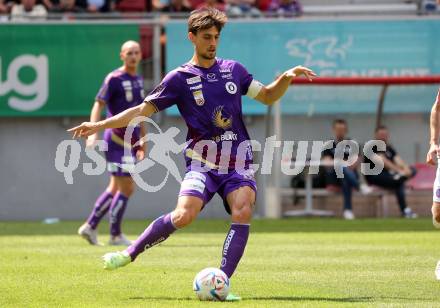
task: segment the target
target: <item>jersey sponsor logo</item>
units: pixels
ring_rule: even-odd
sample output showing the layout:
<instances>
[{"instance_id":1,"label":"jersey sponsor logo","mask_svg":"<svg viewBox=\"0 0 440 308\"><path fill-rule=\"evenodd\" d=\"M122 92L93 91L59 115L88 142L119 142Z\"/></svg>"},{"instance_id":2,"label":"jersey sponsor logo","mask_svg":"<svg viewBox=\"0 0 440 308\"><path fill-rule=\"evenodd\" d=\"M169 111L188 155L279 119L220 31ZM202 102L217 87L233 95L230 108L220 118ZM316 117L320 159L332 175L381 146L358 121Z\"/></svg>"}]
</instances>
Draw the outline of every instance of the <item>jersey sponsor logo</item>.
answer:
<instances>
[{"instance_id":1,"label":"jersey sponsor logo","mask_svg":"<svg viewBox=\"0 0 440 308\"><path fill-rule=\"evenodd\" d=\"M214 82L218 81L218 80L215 73L209 73L208 72L207 77L208 82Z\"/></svg>"},{"instance_id":2,"label":"jersey sponsor logo","mask_svg":"<svg viewBox=\"0 0 440 308\"><path fill-rule=\"evenodd\" d=\"M225 130L230 128L232 125L232 116L228 116L224 114L224 110L223 112L224 106L222 105L217 107L216 107L213 113L212 120L213 120L213 124L217 127Z\"/></svg>"},{"instance_id":3,"label":"jersey sponsor logo","mask_svg":"<svg viewBox=\"0 0 440 308\"><path fill-rule=\"evenodd\" d=\"M228 131L224 133L224 134L213 137L212 136L212 140L218 143L218 142L225 141L237 141L238 139L238 135L232 132L233 131Z\"/></svg>"},{"instance_id":4,"label":"jersey sponsor logo","mask_svg":"<svg viewBox=\"0 0 440 308\"><path fill-rule=\"evenodd\" d=\"M219 71L221 73L231 73L231 72L230 68L220 68Z\"/></svg>"},{"instance_id":5,"label":"jersey sponsor logo","mask_svg":"<svg viewBox=\"0 0 440 308\"><path fill-rule=\"evenodd\" d=\"M224 74L220 76L224 79L233 79L232 73L227 73L229 74Z\"/></svg>"},{"instance_id":6,"label":"jersey sponsor logo","mask_svg":"<svg viewBox=\"0 0 440 308\"><path fill-rule=\"evenodd\" d=\"M226 91L231 94L236 94L237 90L237 87L235 83L233 82L227 82L225 85Z\"/></svg>"},{"instance_id":7,"label":"jersey sponsor logo","mask_svg":"<svg viewBox=\"0 0 440 308\"><path fill-rule=\"evenodd\" d=\"M192 85L190 84L200 83L201 81L201 80L200 76L196 76L191 78L186 79L187 84Z\"/></svg>"},{"instance_id":8,"label":"jersey sponsor logo","mask_svg":"<svg viewBox=\"0 0 440 308\"><path fill-rule=\"evenodd\" d=\"M200 90L199 90L192 92L193 94L193 96L197 105L199 106L203 106L205 102L203 94L204 93Z\"/></svg>"},{"instance_id":9,"label":"jersey sponsor logo","mask_svg":"<svg viewBox=\"0 0 440 308\"><path fill-rule=\"evenodd\" d=\"M197 90L202 89L202 84L198 84L200 85L190 87L190 90Z\"/></svg>"},{"instance_id":10,"label":"jersey sponsor logo","mask_svg":"<svg viewBox=\"0 0 440 308\"><path fill-rule=\"evenodd\" d=\"M127 102L131 102L133 99L133 90L131 81L127 80L126 81L122 81L122 85L124 89L125 93L125 97Z\"/></svg>"}]
</instances>

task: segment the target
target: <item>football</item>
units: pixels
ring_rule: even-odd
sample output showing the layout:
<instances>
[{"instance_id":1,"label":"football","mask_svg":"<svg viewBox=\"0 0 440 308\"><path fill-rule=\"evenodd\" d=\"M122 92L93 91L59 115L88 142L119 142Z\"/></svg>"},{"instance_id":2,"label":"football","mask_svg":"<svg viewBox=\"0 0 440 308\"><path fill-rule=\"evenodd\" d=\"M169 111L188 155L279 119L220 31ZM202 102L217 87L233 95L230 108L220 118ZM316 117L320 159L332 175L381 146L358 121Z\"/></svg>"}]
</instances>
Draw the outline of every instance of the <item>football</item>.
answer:
<instances>
[{"instance_id":1,"label":"football","mask_svg":"<svg viewBox=\"0 0 440 308\"><path fill-rule=\"evenodd\" d=\"M200 300L207 301L224 301L229 293L230 284L229 279L225 273L221 270L217 268L206 268L199 272L196 276L193 283L193 289Z\"/></svg>"}]
</instances>

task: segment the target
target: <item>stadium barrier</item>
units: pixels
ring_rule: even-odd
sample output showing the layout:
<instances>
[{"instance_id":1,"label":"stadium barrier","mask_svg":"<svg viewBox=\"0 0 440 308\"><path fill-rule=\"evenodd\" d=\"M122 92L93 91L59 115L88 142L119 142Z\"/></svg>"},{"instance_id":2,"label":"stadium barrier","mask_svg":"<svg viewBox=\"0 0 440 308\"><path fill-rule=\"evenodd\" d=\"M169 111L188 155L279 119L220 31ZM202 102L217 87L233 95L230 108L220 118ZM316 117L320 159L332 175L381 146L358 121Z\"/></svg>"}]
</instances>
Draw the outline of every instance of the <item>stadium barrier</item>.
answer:
<instances>
[{"instance_id":1,"label":"stadium barrier","mask_svg":"<svg viewBox=\"0 0 440 308\"><path fill-rule=\"evenodd\" d=\"M268 217L278 218L284 216L331 216L334 214L328 211L318 210L313 209L313 197L327 197L335 195L335 191L330 189L313 189L310 174L306 174L305 190L296 190L292 188L281 188L281 170L277 166L270 175L265 188L265 212ZM440 75L434 75L432 76L411 76L389 77L317 77L311 82L304 78L292 80L292 84L296 86L330 86L334 87L347 86L380 86L381 90L377 102L375 127L381 126L387 92L391 86L405 87L412 86L440 85ZM267 108L266 121L266 137L275 135L278 140L282 140L282 134L283 116L281 107L279 102ZM282 197L291 197L294 195L305 197L305 209L301 211L293 211L283 212L282 205ZM384 189L376 188L370 196L379 198L379 208L378 215L384 216L388 216L389 210L389 198L390 192ZM426 170L431 176L424 174L421 180L425 183L421 186L416 182L412 181L412 189L408 189L409 194L423 195L432 194L432 186L426 186L426 178L432 178L432 170ZM280 148L275 148L275 162L282 162L286 159L282 157Z\"/></svg>"}]
</instances>

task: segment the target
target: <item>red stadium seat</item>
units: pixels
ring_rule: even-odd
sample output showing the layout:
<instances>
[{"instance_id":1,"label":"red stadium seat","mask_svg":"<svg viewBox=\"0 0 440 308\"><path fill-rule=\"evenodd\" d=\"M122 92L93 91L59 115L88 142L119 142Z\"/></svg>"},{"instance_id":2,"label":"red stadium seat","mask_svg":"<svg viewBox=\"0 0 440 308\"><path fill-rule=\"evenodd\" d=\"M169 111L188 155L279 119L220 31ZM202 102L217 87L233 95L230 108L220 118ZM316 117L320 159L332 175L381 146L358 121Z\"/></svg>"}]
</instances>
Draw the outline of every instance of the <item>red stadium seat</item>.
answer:
<instances>
[{"instance_id":1,"label":"red stadium seat","mask_svg":"<svg viewBox=\"0 0 440 308\"><path fill-rule=\"evenodd\" d=\"M117 10L121 12L139 12L146 11L147 7L146 6L146 1L144 0L121 0L117 5Z\"/></svg>"},{"instance_id":2,"label":"red stadium seat","mask_svg":"<svg viewBox=\"0 0 440 308\"><path fill-rule=\"evenodd\" d=\"M428 165L424 163L417 163L416 162L415 167L417 170L417 174L411 179L407 182L407 187L408 187L414 190L432 190L436 174L436 167Z\"/></svg>"},{"instance_id":3,"label":"red stadium seat","mask_svg":"<svg viewBox=\"0 0 440 308\"><path fill-rule=\"evenodd\" d=\"M153 57L153 48L152 50L153 42L153 27L149 25L141 25L140 28L140 42L142 55L142 59L149 59Z\"/></svg>"}]
</instances>

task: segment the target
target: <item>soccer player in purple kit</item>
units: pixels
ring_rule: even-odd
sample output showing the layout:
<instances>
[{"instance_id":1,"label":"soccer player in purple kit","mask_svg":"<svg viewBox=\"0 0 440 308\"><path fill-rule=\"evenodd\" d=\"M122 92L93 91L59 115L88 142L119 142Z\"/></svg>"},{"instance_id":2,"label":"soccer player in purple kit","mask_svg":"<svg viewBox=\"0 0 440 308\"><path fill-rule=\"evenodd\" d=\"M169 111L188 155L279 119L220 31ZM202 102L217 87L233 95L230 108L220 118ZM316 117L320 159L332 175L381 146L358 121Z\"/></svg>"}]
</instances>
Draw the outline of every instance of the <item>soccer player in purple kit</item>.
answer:
<instances>
[{"instance_id":1,"label":"soccer player in purple kit","mask_svg":"<svg viewBox=\"0 0 440 308\"><path fill-rule=\"evenodd\" d=\"M130 245L131 243L121 231L121 223L127 204L128 200L134 191L134 182L127 168L133 167L136 159L143 160L145 153L143 144L135 148L131 146L145 134L144 125L135 128L134 137L131 144L124 142L125 127L119 128L105 129L104 138L109 148L105 153L107 164L107 168L111 175L109 184L106 189L98 198L90 215L85 223L79 229L77 233L93 245L99 245L97 234L97 226L106 213L110 211L110 245ZM141 59L141 50L139 44L134 41L126 41L121 48L120 57L123 62L123 66L111 72L105 79L97 95L91 113L90 122L99 122L102 111L106 106L108 118L127 109L141 104L144 97L143 78L137 74L137 67ZM95 133L87 137L86 146L94 147L99 135ZM131 156L124 156L124 148L128 148Z\"/></svg>"},{"instance_id":2,"label":"soccer player in purple kit","mask_svg":"<svg viewBox=\"0 0 440 308\"><path fill-rule=\"evenodd\" d=\"M154 220L134 243L122 252L108 253L104 255L104 268L111 270L124 266L134 261L140 253L165 240L174 232L190 224L197 216L209 200L217 193L222 197L226 209L231 215L232 222L223 246L220 268L230 278L233 274L244 252L248 237L251 218L256 195L256 185L250 165L252 161L252 150L250 146L250 138L244 124L242 116L241 96L246 95L269 106L283 97L293 78L304 75L310 80L315 74L310 69L300 66L287 70L269 85L265 86L254 79L241 64L235 61L216 58L216 52L221 30L227 20L225 14L215 9L206 8L191 12L188 22L188 37L194 46L194 54L191 60L167 74L161 83L145 99L143 104L125 111L111 118L97 122L85 122L78 126L70 129L74 137L86 137L102 129L125 126L134 118L140 116L150 117L154 113L176 104L188 127L187 138L190 142L184 152L187 169L180 191L175 210ZM214 155L209 155L212 148L208 147L208 152L204 146L214 144ZM240 298L230 294L226 300L237 300ZM226 143L231 146L229 150L222 149ZM236 170L238 165L246 167L240 171ZM202 169L209 165L208 170Z\"/></svg>"}]
</instances>

